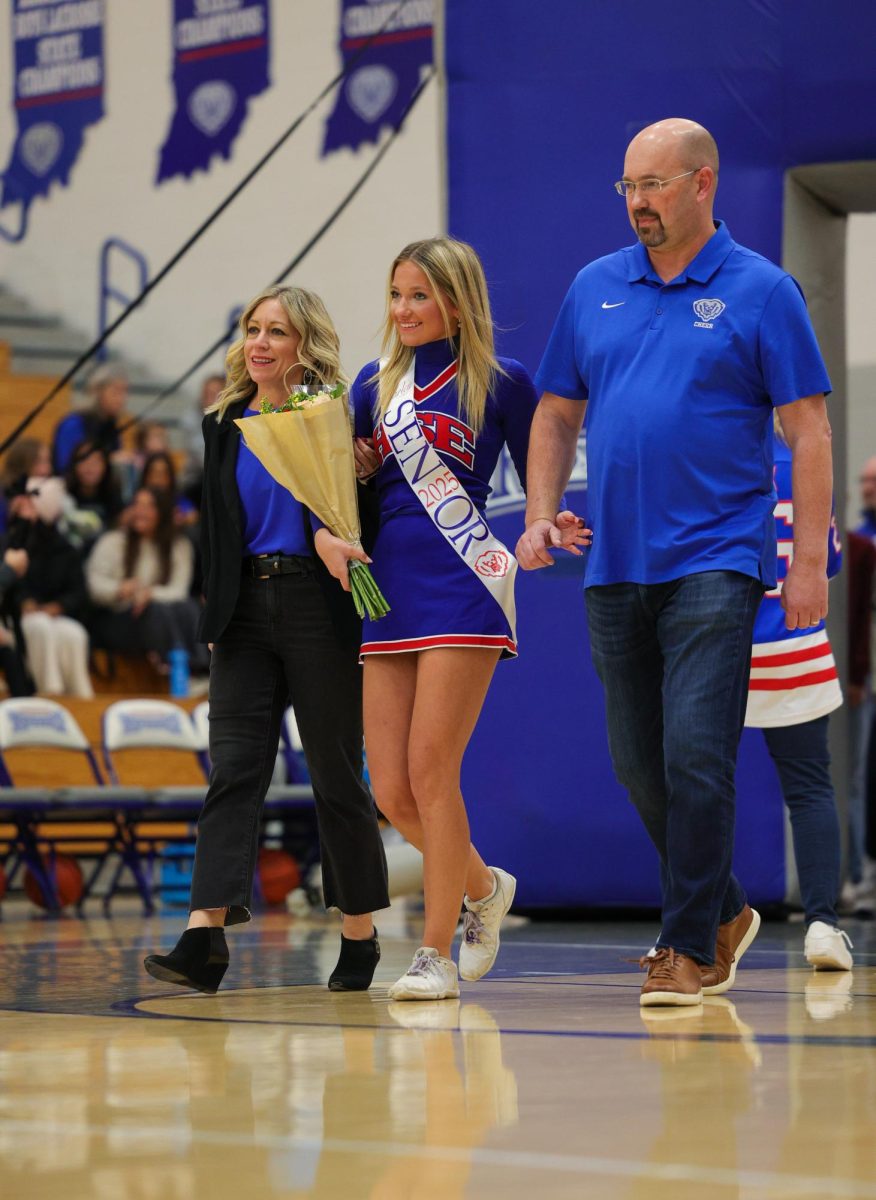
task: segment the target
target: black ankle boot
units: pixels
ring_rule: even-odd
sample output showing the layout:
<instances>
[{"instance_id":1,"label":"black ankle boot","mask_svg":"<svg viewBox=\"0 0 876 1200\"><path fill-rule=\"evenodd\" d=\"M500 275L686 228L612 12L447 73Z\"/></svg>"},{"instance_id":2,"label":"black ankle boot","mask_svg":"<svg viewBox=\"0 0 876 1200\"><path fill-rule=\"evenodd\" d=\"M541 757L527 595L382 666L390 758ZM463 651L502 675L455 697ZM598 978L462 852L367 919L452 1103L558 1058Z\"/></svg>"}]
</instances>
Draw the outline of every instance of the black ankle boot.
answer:
<instances>
[{"instance_id":1,"label":"black ankle boot","mask_svg":"<svg viewBox=\"0 0 876 1200\"><path fill-rule=\"evenodd\" d=\"M337 964L328 981L328 989L334 991L353 991L368 990L381 954L376 927L372 937L366 940L354 940L341 936L341 951Z\"/></svg>"},{"instance_id":2,"label":"black ankle boot","mask_svg":"<svg viewBox=\"0 0 876 1200\"><path fill-rule=\"evenodd\" d=\"M192 988L211 995L216 993L229 963L229 955L223 928L203 927L184 931L174 949L167 955L150 955L145 958L144 965L147 972L158 980Z\"/></svg>"}]
</instances>

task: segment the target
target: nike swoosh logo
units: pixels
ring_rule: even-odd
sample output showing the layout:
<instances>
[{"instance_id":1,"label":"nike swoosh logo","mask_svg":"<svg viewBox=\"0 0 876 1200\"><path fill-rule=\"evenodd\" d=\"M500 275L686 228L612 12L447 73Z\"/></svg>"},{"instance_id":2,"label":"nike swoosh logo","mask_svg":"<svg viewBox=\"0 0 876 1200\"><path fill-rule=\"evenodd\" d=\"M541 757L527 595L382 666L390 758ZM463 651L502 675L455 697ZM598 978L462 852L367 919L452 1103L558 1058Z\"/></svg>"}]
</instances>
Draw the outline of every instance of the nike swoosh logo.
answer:
<instances>
[{"instance_id":1,"label":"nike swoosh logo","mask_svg":"<svg viewBox=\"0 0 876 1200\"><path fill-rule=\"evenodd\" d=\"M604 309L610 309L624 305L627 302L621 302L613 303L603 302L601 306L603 310Z\"/></svg>"}]
</instances>

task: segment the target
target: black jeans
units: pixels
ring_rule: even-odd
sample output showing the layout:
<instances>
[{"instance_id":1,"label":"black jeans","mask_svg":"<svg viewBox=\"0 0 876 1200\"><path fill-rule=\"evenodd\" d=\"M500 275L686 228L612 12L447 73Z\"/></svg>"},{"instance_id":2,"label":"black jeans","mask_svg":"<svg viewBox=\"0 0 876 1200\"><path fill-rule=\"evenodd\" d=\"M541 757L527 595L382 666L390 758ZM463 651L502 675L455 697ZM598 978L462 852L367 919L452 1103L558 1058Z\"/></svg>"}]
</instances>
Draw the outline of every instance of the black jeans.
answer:
<instances>
[{"instance_id":1,"label":"black jeans","mask_svg":"<svg viewBox=\"0 0 876 1200\"><path fill-rule=\"evenodd\" d=\"M226 925L249 920L262 807L276 760L282 717L289 702L293 706L313 785L322 854L325 905L355 916L384 908L389 904L386 863L373 800L363 780L362 677L357 646L343 647L336 634L312 566L304 560L300 572L260 580L243 576L234 616L213 651L210 675L210 784L199 821L191 900L191 909L228 908Z\"/></svg>"}]
</instances>

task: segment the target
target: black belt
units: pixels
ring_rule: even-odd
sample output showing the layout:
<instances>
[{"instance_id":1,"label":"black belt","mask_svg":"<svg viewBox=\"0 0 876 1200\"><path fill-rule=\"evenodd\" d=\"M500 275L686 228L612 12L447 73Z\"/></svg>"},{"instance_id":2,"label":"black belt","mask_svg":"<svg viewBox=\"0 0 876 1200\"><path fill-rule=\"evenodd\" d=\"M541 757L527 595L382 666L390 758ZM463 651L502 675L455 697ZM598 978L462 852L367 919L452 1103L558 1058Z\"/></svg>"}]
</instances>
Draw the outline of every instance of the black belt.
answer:
<instances>
[{"instance_id":1,"label":"black belt","mask_svg":"<svg viewBox=\"0 0 876 1200\"><path fill-rule=\"evenodd\" d=\"M247 557L242 558L242 574L256 578L266 578L280 575L293 574L304 574L312 570L312 560L306 556L287 555L279 553Z\"/></svg>"}]
</instances>

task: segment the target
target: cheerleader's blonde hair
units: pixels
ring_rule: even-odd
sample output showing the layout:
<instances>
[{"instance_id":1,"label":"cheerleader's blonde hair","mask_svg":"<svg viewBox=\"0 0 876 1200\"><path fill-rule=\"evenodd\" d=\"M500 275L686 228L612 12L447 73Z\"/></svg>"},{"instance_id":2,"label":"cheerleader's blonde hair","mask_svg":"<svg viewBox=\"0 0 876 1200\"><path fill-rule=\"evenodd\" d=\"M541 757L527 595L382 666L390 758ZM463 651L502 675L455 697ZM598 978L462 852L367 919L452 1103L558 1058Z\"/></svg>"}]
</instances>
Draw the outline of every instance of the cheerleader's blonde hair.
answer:
<instances>
[{"instance_id":1,"label":"cheerleader's blonde hair","mask_svg":"<svg viewBox=\"0 0 876 1200\"><path fill-rule=\"evenodd\" d=\"M374 378L378 383L378 395L375 410L376 419L381 419L414 357L414 348L402 345L392 318L389 300L396 270L403 262L411 262L423 272L444 319L445 335L448 339L458 335L458 360L457 389L461 411L469 425L478 432L483 424L487 397L494 387L496 376L501 370L495 357L494 334L488 292L482 264L475 250L466 243L447 236L413 242L405 247L393 261L389 274L387 311L383 333L382 353L383 365ZM448 309L448 302L458 311L458 331Z\"/></svg>"}]
</instances>

